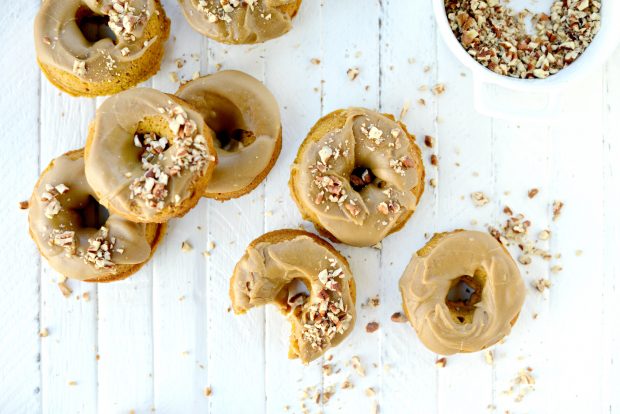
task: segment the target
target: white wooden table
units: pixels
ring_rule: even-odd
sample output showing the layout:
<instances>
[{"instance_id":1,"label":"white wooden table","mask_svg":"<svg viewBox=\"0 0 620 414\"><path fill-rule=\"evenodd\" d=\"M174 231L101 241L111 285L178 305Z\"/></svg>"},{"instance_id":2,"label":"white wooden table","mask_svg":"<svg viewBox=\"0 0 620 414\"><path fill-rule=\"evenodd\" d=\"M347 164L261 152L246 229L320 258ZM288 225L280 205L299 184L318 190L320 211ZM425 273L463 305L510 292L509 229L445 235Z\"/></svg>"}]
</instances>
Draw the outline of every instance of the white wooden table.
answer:
<instances>
[{"instance_id":1,"label":"white wooden table","mask_svg":"<svg viewBox=\"0 0 620 414\"><path fill-rule=\"evenodd\" d=\"M620 413L620 290L618 283L620 184L620 49L606 66L569 90L563 120L550 125L488 119L472 111L472 75L457 62L437 37L429 0L305 0L292 32L282 38L254 47L227 47L205 39L187 26L174 0L163 1L173 24L161 73L145 84L170 93L176 89L169 76L178 57L188 61L179 74L184 78L230 68L243 70L263 80L281 103L285 134L282 154L267 180L247 197L225 203L204 200L185 218L171 222L168 236L150 264L127 281L102 285L71 282L72 296L65 299L55 283L59 276L40 258L27 232L27 212L17 209L18 202L28 198L39 173L52 158L84 144L88 124L102 99L75 99L61 93L43 77L35 62L31 24L38 7L38 0L6 1L0 18L2 147L0 256L5 267L0 282L0 413L146 413L266 413L303 412L299 399L309 386L306 408L313 413L369 413L376 402L382 413ZM357 282L359 319L354 332L342 346L328 353L334 359L305 366L286 358L289 326L274 308L257 309L238 318L229 311L228 285L230 273L249 241L269 230L310 225L302 220L288 193L289 167L299 144L318 117L336 108L359 105L398 114L406 101L412 105L404 120L415 135L436 137L436 148L424 150L428 177L437 179L437 188L428 186L417 212L403 231L384 240L382 250L337 246L350 260ZM529 290L521 317L506 342L493 348L494 362L488 365L483 353L448 357L446 367L435 366L437 357L423 347L410 326L389 321L391 314L401 309L397 282L412 253L435 231L464 227L482 230L503 220L504 204L532 219L533 233L546 228L553 232L547 247L562 256L549 262L537 259L522 270ZM535 389L516 402L520 386L510 395L505 394L521 369L531 366ZM485 191L492 203L476 209L468 197L472 191ZM314 391L335 386L335 394L326 404L314 403ZM529 285L539 278L550 278L554 286L541 294ZM552 200L562 200L566 206L558 222L551 219ZM347 362L358 354L367 374L361 378ZM437 97L419 87L445 83L446 93ZM381 329L370 335L363 329L368 321L378 321ZM361 306L375 294L381 299L378 307ZM347 76L348 68L359 68L359 77L352 82ZM433 151L439 156L439 169L427 162ZM527 190L540 187L540 194L530 201ZM182 253L181 243L188 240L195 249ZM334 374L323 373L323 363L332 364ZM550 272L555 264L564 267L561 273ZM348 376L353 388L341 389ZM48 329L48 337L38 336L41 329ZM217 246L205 257L211 241ZM377 395L365 395L370 386Z\"/></svg>"}]
</instances>

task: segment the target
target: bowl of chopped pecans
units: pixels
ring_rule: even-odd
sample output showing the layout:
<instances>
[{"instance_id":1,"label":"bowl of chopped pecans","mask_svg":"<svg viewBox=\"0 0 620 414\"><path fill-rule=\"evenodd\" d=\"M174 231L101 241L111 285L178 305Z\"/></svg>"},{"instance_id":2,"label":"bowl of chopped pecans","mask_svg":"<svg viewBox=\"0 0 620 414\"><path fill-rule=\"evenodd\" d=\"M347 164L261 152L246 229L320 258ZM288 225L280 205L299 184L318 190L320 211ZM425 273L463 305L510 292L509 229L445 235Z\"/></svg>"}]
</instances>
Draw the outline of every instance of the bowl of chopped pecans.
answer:
<instances>
[{"instance_id":1,"label":"bowl of chopped pecans","mask_svg":"<svg viewBox=\"0 0 620 414\"><path fill-rule=\"evenodd\" d=\"M449 48L460 61L471 70L474 78L474 105L479 112L489 116L512 119L548 119L559 115L560 91L571 83L603 65L615 50L620 40L620 0L543 0L536 2L529 0L512 0L509 5L506 0L432 0L438 29Z\"/></svg>"}]
</instances>

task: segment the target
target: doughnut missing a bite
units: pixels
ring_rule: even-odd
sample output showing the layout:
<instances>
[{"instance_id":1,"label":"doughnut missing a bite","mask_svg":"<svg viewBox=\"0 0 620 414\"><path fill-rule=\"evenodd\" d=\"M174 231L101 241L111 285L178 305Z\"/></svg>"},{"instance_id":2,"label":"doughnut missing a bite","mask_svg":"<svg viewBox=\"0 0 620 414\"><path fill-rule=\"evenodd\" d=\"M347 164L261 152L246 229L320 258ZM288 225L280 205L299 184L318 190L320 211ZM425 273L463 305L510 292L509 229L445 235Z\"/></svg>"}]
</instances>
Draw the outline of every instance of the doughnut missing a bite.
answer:
<instances>
[{"instance_id":1,"label":"doughnut missing a bite","mask_svg":"<svg viewBox=\"0 0 620 414\"><path fill-rule=\"evenodd\" d=\"M326 350L338 345L350 334L355 322L355 282L346 259L328 243L313 234L304 231L287 229L270 232L252 241L235 267L230 283L230 295L235 313L242 314L254 307L270 304L275 304L291 323L289 358L298 358L306 364L320 357Z\"/></svg>"}]
</instances>

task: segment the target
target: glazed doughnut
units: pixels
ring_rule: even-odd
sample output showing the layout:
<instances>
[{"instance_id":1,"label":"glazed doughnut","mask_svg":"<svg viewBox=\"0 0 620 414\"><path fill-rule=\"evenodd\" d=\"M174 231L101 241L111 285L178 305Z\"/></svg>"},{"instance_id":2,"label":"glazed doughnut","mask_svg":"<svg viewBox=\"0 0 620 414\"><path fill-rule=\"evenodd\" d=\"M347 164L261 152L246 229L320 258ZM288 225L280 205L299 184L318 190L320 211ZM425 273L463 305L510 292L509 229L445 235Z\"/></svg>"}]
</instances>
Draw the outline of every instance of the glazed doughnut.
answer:
<instances>
[{"instance_id":1,"label":"glazed doughnut","mask_svg":"<svg viewBox=\"0 0 620 414\"><path fill-rule=\"evenodd\" d=\"M101 203L113 213L137 222L165 222L171 218L182 216L194 207L203 194L217 162L216 153L213 143L214 134L204 122L200 114L185 102L176 97L149 88L134 88L120 93L107 99L97 110L95 119L91 124L85 150L86 177Z\"/></svg>"},{"instance_id":2,"label":"glazed doughnut","mask_svg":"<svg viewBox=\"0 0 620 414\"><path fill-rule=\"evenodd\" d=\"M165 224L142 224L134 223L114 214L105 217L106 212L96 200L94 191L88 184L84 172L83 150L75 150L61 156L52 161L41 175L35 187L29 203L29 225L30 233L40 252L48 261L51 267L66 277L91 282L110 282L126 278L138 271L151 257L165 232Z\"/></svg>"},{"instance_id":3,"label":"glazed doughnut","mask_svg":"<svg viewBox=\"0 0 620 414\"><path fill-rule=\"evenodd\" d=\"M436 234L427 244L413 256L399 283L405 312L423 344L433 352L445 355L479 351L493 345L509 334L518 317L525 298L525 287L517 265L503 245L487 233L459 230L448 233Z\"/></svg>"},{"instance_id":4,"label":"glazed doughnut","mask_svg":"<svg viewBox=\"0 0 620 414\"><path fill-rule=\"evenodd\" d=\"M110 95L134 86L157 73L164 53L164 46L169 34L170 22L167 18L159 0L44 0L36 17L34 27L35 46L38 63L48 80L58 88L74 96L91 96Z\"/></svg>"},{"instance_id":5,"label":"glazed doughnut","mask_svg":"<svg viewBox=\"0 0 620 414\"><path fill-rule=\"evenodd\" d=\"M301 0L179 0L180 6L187 21L195 30L210 38L222 43L233 44L251 44L260 43L281 36L289 31L292 27L292 20L300 8Z\"/></svg>"},{"instance_id":6,"label":"glazed doughnut","mask_svg":"<svg viewBox=\"0 0 620 414\"><path fill-rule=\"evenodd\" d=\"M300 358L304 365L320 357L327 349L337 346L346 338L353 328L355 321L355 282L346 259L328 243L308 232L297 230L278 230L266 234L251 242L244 255L236 265L230 283L230 295L235 313L242 314L254 307L270 304L276 305L291 323L292 328L290 340L289 358ZM295 282L302 282L307 291L300 291Z\"/></svg>"},{"instance_id":7,"label":"glazed doughnut","mask_svg":"<svg viewBox=\"0 0 620 414\"><path fill-rule=\"evenodd\" d=\"M333 241L358 246L373 246L388 235L401 229L414 212L424 189L424 169L420 150L404 125L395 121L391 115L383 115L364 108L351 108L330 113L316 123L302 144L293 165L289 184L292 195L304 218L310 220L321 234Z\"/></svg>"},{"instance_id":8,"label":"glazed doughnut","mask_svg":"<svg viewBox=\"0 0 620 414\"><path fill-rule=\"evenodd\" d=\"M202 115L206 123L216 134L216 148L218 156L218 165L207 187L205 197L223 200L239 197L251 191L263 181L273 166L281 150L282 132L279 108L275 98L263 84L253 77L239 71L227 70L193 80L184 85L175 94L196 108Z\"/></svg>"}]
</instances>

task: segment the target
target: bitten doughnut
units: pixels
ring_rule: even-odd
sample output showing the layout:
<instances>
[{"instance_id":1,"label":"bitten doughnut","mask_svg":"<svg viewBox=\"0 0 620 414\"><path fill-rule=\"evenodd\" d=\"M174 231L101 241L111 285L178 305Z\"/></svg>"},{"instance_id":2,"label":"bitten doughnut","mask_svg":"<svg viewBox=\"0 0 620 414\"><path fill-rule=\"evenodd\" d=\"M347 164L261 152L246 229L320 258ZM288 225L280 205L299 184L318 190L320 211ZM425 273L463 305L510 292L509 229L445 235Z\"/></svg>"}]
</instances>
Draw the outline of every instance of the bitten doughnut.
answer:
<instances>
[{"instance_id":1,"label":"bitten doughnut","mask_svg":"<svg viewBox=\"0 0 620 414\"><path fill-rule=\"evenodd\" d=\"M38 63L48 80L58 88L74 96L91 96L110 95L134 86L157 73L164 53L164 44L169 36L170 24L159 0L44 0L36 17L34 27L34 38Z\"/></svg>"},{"instance_id":2,"label":"bitten doughnut","mask_svg":"<svg viewBox=\"0 0 620 414\"><path fill-rule=\"evenodd\" d=\"M230 283L230 295L235 313L242 314L254 307L270 304L276 305L291 323L292 328L290 340L289 359L298 358L306 364L320 357L327 349L337 346L347 337L353 328L355 320L355 282L346 259L328 243L308 232L296 230L278 230L266 234L251 242L244 255L236 265Z\"/></svg>"},{"instance_id":3,"label":"bitten doughnut","mask_svg":"<svg viewBox=\"0 0 620 414\"><path fill-rule=\"evenodd\" d=\"M110 282L126 278L138 271L151 257L165 232L165 224L140 224L131 222L117 215L107 213L97 201L94 192L86 180L84 172L83 150L75 150L61 156L52 161L42 174L35 187L29 203L29 221L30 233L40 252L48 261L51 267L66 277L91 282Z\"/></svg>"},{"instance_id":4,"label":"bitten doughnut","mask_svg":"<svg viewBox=\"0 0 620 414\"><path fill-rule=\"evenodd\" d=\"M282 131L279 107L276 100L267 88L255 78L239 71L227 70L193 80L185 84L177 91L176 95L196 108L202 115L206 123L216 134L215 144L218 156L218 164L208 185L205 196L211 198L223 200L239 197L251 191L263 181L273 166L280 152L282 143Z\"/></svg>"},{"instance_id":5,"label":"bitten doughnut","mask_svg":"<svg viewBox=\"0 0 620 414\"><path fill-rule=\"evenodd\" d=\"M197 31L221 43L234 44L251 44L260 43L281 36L289 31L292 27L292 20L300 8L301 0L178 0L184 15L189 24Z\"/></svg>"},{"instance_id":6,"label":"bitten doughnut","mask_svg":"<svg viewBox=\"0 0 620 414\"><path fill-rule=\"evenodd\" d=\"M487 233L458 230L448 233L436 234L426 245L414 255L400 280L400 287L405 312L423 344L433 352L445 355L479 351L493 345L509 334L520 313L525 297L525 287L517 265L503 245Z\"/></svg>"},{"instance_id":7,"label":"bitten doughnut","mask_svg":"<svg viewBox=\"0 0 620 414\"><path fill-rule=\"evenodd\" d=\"M424 189L424 170L420 149L403 124L396 122L391 115L383 115L364 108L351 108L333 112L320 119L314 126L302 144L293 165L289 184L292 195L304 218L312 221L319 232L333 241L358 246L373 246L388 235L401 229L414 212Z\"/></svg>"},{"instance_id":8,"label":"bitten doughnut","mask_svg":"<svg viewBox=\"0 0 620 414\"><path fill-rule=\"evenodd\" d=\"M95 119L91 124L85 150L86 177L101 203L114 213L136 222L165 222L171 218L182 216L194 207L203 194L217 162L216 151L213 144L214 134L206 125L198 112L179 98L148 88L135 88L108 98L97 110Z\"/></svg>"}]
</instances>

